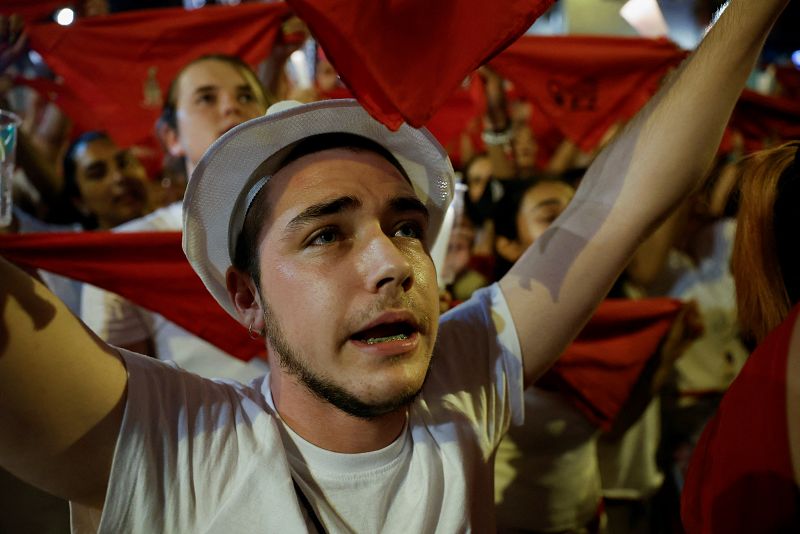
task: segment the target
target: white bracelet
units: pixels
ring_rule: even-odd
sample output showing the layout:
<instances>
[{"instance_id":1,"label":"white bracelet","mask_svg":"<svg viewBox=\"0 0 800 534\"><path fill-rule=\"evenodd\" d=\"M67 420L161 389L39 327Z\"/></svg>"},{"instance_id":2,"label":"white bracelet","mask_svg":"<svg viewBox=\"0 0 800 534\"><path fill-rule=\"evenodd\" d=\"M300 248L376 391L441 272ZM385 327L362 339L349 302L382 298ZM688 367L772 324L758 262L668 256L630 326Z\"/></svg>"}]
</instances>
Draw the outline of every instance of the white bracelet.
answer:
<instances>
[{"instance_id":1,"label":"white bracelet","mask_svg":"<svg viewBox=\"0 0 800 534\"><path fill-rule=\"evenodd\" d=\"M496 132L488 130L483 131L481 135L481 139L485 144L495 146L500 145L504 145L510 142L512 137L512 133L510 128L500 132Z\"/></svg>"}]
</instances>

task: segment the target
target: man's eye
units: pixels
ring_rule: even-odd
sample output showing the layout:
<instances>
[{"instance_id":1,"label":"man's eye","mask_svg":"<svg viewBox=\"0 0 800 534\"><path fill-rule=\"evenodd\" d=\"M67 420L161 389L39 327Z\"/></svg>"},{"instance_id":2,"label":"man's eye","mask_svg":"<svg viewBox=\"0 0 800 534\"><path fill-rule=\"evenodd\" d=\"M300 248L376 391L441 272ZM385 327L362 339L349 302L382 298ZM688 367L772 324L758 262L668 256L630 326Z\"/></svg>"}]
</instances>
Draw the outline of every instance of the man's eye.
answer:
<instances>
[{"instance_id":1,"label":"man's eye","mask_svg":"<svg viewBox=\"0 0 800 534\"><path fill-rule=\"evenodd\" d=\"M406 222L397 228L395 235L396 237L400 237L416 239L422 239L423 235L423 231L420 225L416 223L412 222Z\"/></svg>"},{"instance_id":2,"label":"man's eye","mask_svg":"<svg viewBox=\"0 0 800 534\"><path fill-rule=\"evenodd\" d=\"M338 232L334 229L324 229L316 234L311 240L309 244L313 246L327 245L336 242L339 236Z\"/></svg>"}]
</instances>

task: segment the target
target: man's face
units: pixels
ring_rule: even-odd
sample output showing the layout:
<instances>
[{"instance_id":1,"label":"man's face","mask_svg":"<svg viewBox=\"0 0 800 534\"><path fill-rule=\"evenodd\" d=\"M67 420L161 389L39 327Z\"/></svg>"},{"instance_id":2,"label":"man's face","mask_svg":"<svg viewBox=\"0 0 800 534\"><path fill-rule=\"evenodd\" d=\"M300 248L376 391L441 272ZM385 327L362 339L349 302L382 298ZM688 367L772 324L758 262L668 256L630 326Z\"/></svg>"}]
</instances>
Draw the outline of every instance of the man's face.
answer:
<instances>
[{"instance_id":1,"label":"man's face","mask_svg":"<svg viewBox=\"0 0 800 534\"><path fill-rule=\"evenodd\" d=\"M236 67L221 60L210 59L193 64L183 71L178 81L176 93L176 119L177 127L176 138L169 148L174 156L186 156L189 173L195 167L208 147L221 135L240 123L263 115L265 111L265 103L260 100L256 91Z\"/></svg>"},{"instance_id":2,"label":"man's face","mask_svg":"<svg viewBox=\"0 0 800 534\"><path fill-rule=\"evenodd\" d=\"M428 369L438 325L438 292L435 269L424 243L428 215L407 180L388 161L373 152L330 149L302 157L279 171L269 182L267 194L268 214L259 244L262 297L266 318L268 350L280 356L279 371L344 411L360 417L371 417L394 411L410 402L421 388Z\"/></svg>"},{"instance_id":3,"label":"man's face","mask_svg":"<svg viewBox=\"0 0 800 534\"><path fill-rule=\"evenodd\" d=\"M518 240L523 250L529 246L545 232L556 218L563 212L574 195L574 188L562 182L550 182L544 181L528 189L523 198L517 214L517 222Z\"/></svg>"},{"instance_id":4,"label":"man's face","mask_svg":"<svg viewBox=\"0 0 800 534\"><path fill-rule=\"evenodd\" d=\"M82 209L95 216L101 229L108 229L145 214L147 205L146 171L137 158L128 150L119 148L112 140L102 138L81 144L75 152L75 179L82 198L76 200Z\"/></svg>"}]
</instances>

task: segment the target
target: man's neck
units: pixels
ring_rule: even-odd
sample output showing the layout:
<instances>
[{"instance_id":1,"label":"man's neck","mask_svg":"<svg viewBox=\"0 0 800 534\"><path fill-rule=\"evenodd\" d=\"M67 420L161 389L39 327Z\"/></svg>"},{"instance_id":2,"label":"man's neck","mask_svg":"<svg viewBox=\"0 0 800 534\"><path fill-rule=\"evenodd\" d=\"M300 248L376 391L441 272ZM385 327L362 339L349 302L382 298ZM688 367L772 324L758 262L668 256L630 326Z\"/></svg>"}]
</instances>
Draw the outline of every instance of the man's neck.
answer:
<instances>
[{"instance_id":1,"label":"man's neck","mask_svg":"<svg viewBox=\"0 0 800 534\"><path fill-rule=\"evenodd\" d=\"M391 444L402 432L407 416L407 410L403 408L381 416L370 419L364 419L353 416L314 395L306 386L298 382L294 376L288 376L275 370L270 373L270 386L275 407L284 423L302 438L318 447L335 452L346 453L359 453L379 450Z\"/></svg>"}]
</instances>

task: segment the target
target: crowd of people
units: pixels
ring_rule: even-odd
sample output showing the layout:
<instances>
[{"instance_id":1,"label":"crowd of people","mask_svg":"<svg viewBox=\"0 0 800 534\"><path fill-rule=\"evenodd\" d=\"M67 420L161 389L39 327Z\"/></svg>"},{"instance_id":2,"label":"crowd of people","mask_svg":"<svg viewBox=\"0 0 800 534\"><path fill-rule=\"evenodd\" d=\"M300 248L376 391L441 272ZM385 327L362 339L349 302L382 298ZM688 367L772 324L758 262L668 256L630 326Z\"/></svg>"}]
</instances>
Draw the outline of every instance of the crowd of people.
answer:
<instances>
[{"instance_id":1,"label":"crowd of people","mask_svg":"<svg viewBox=\"0 0 800 534\"><path fill-rule=\"evenodd\" d=\"M60 110L3 79L4 107L21 115L13 221L2 233L109 230L115 232L182 231L186 256L214 298L243 328L229 335L263 338L267 357L241 361L162 316L107 290L44 271L26 272L0 261L0 459L2 488L13 488L22 504L0 524L56 532L66 527L67 500L75 532L215 532L219 531L416 532L778 532L800 527L800 345L797 340L798 260L792 241L797 215L792 205L800 179L797 141L746 155L738 142L731 153L717 152L726 122L784 0L733 1L702 44L631 122L615 125L590 154L566 140L543 164L524 101L509 102L508 82L486 67L479 70L487 101L481 142L462 151L459 172L430 133L404 125L394 133L371 118L348 93L323 53L315 54L317 79L311 87L293 87L283 69L254 69L238 58L222 54L203 55L185 65L170 84L154 130L164 151L157 175L149 176L140 148L120 146L105 131L74 132ZM592 389L626 394L613 419L602 423L587 412L585 399L548 371L605 299L636 304L667 297L675 305L667 327L627 379L593 384ZM430 253L438 238L449 240L444 261L435 266ZM611 366L615 355L592 354L593 366ZM20 47L9 69L30 69ZM64 501L30 496L28 483Z\"/></svg>"}]
</instances>

